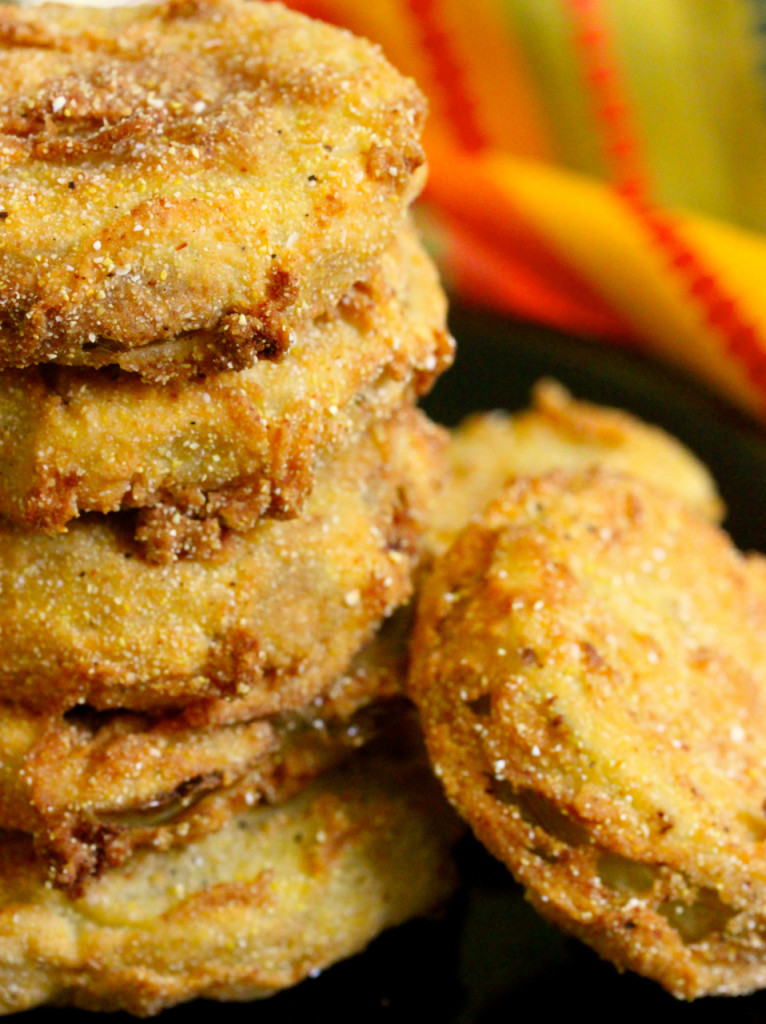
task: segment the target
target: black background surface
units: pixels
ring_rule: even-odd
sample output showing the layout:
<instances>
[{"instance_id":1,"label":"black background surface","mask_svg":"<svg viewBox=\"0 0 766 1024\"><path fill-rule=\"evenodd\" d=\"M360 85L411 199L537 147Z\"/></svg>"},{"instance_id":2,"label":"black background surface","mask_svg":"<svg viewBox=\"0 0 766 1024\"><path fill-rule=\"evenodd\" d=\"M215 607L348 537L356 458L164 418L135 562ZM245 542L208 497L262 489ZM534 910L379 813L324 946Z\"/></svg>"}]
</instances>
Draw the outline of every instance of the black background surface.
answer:
<instances>
[{"instance_id":1,"label":"black background surface","mask_svg":"<svg viewBox=\"0 0 766 1024\"><path fill-rule=\"evenodd\" d=\"M726 1020L728 1024L766 1021L766 992L749 997L704 999L691 1004L677 1002L652 983L632 975L621 975L579 943L565 937L541 921L527 904L505 869L490 858L472 839L466 839L458 850L465 886L438 918L413 922L381 936L366 952L273 999L249 1004L194 1003L164 1012L163 1024L184 1024L200 1013L224 1024L273 1024L297 1021L340 1022L416 1021L429 1024L509 1024L525 1018L543 1022L578 1010L597 1020L649 1015L649 1019L704 1022ZM630 351L591 345L550 331L456 308L452 315L452 329L459 343L458 360L424 404L435 418L451 426L469 412L494 408L514 409L528 404L530 386L542 376L554 376L577 397L624 408L666 428L687 443L711 467L729 509L728 527L740 547L766 550L766 433L699 385ZM24 1015L25 1024L53 1024L54 1020L94 1024L95 1016L78 1011L42 1009ZM134 1019L118 1013L109 1018L117 1024Z\"/></svg>"}]
</instances>

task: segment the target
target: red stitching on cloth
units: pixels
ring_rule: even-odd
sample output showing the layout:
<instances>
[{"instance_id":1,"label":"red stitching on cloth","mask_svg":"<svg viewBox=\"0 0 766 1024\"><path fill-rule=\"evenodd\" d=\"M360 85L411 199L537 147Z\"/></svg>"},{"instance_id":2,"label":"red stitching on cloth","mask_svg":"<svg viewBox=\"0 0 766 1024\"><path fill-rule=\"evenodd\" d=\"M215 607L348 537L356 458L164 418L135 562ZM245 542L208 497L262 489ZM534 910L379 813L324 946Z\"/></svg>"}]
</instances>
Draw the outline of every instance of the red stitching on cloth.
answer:
<instances>
[{"instance_id":1,"label":"red stitching on cloth","mask_svg":"<svg viewBox=\"0 0 766 1024\"><path fill-rule=\"evenodd\" d=\"M466 283L461 263L466 247L475 254L480 250L486 258L481 263L504 267L507 275L502 309L511 310L518 302L517 313L566 328L568 316L571 329L608 338L613 341L636 343L635 333L576 267L558 253L556 247L539 233L535 224L517 204L513 189L504 189L481 160L473 158L455 146L435 147L431 154L440 172L431 176L426 185L425 196L433 205L441 222L447 213L447 262L452 266L453 280L461 286ZM499 285L500 273L492 273L494 283Z\"/></svg>"},{"instance_id":2,"label":"red stitching on cloth","mask_svg":"<svg viewBox=\"0 0 766 1024\"><path fill-rule=\"evenodd\" d=\"M608 29L604 21L602 0L565 0L576 26L575 38L579 44L585 67L585 77L594 95L596 111L599 115L615 188L656 246L664 253L669 269L682 279L691 302L697 305L709 327L719 335L725 348L742 366L749 380L761 393L762 398L766 403L766 341L744 314L739 305L683 236L677 225L652 200L649 180L641 162L638 137L633 128L631 115L621 87L621 82Z\"/></svg>"},{"instance_id":3,"label":"red stitching on cloth","mask_svg":"<svg viewBox=\"0 0 766 1024\"><path fill-rule=\"evenodd\" d=\"M601 3L597 0L567 0L575 25L575 40L579 44L585 64L585 77L593 93L597 113L601 120L610 172L618 188L645 194L649 191L647 176L640 157L639 138L633 127L629 105L624 95L614 58L608 30L604 23Z\"/></svg>"},{"instance_id":4,"label":"red stitching on cloth","mask_svg":"<svg viewBox=\"0 0 766 1024\"><path fill-rule=\"evenodd\" d=\"M406 0L406 4L420 28L420 41L430 59L434 76L441 90L449 119L456 131L461 145L471 152L486 148L488 141L476 118L475 105L466 86L464 69L454 51L448 31L440 21L439 0Z\"/></svg>"}]
</instances>

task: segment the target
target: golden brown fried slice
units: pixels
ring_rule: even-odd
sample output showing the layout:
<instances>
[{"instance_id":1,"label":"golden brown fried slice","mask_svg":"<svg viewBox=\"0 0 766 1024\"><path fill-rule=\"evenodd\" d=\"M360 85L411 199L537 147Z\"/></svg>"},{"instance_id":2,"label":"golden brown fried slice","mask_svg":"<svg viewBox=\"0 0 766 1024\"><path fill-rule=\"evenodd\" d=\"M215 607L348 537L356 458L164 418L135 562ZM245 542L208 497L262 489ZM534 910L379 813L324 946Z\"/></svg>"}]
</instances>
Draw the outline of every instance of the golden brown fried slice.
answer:
<instances>
[{"instance_id":1,"label":"golden brown fried slice","mask_svg":"<svg viewBox=\"0 0 766 1024\"><path fill-rule=\"evenodd\" d=\"M47 536L10 527L0 528L0 632L4 654L0 664L0 696L44 710L62 710L84 702L97 707L144 709L179 706L211 696L249 696L255 716L304 705L341 672L384 617L407 599L426 517L443 474L443 434L416 411L407 408L323 467L301 518L287 521L265 520L247 534L230 533L213 559L154 565L137 558L130 532L122 532L119 514L79 519L66 535Z\"/></svg>"},{"instance_id":2,"label":"golden brown fried slice","mask_svg":"<svg viewBox=\"0 0 766 1024\"><path fill-rule=\"evenodd\" d=\"M661 429L648 424L623 411L574 400L562 386L552 380L543 380L534 387L531 408L511 415L500 411L472 416L452 432L449 448L450 475L447 490L435 510L432 546L440 551L451 543L456 533L516 476L541 474L552 469L576 469L597 464L636 474L681 497L708 519L719 522L723 514L723 505L709 471L684 445Z\"/></svg>"},{"instance_id":3,"label":"golden brown fried slice","mask_svg":"<svg viewBox=\"0 0 766 1024\"><path fill-rule=\"evenodd\" d=\"M423 185L424 161L419 139L425 104L414 84L397 73L370 43L272 4L241 0L171 0L164 4L105 9L45 5L26 10L0 5L0 366L23 366L50 361L98 366L116 364L154 380L249 365L257 356L275 357L284 351L298 322L335 306L356 280L365 278L403 222L406 206Z\"/></svg>"},{"instance_id":4,"label":"golden brown fried slice","mask_svg":"<svg viewBox=\"0 0 766 1024\"><path fill-rule=\"evenodd\" d=\"M248 698L204 702L168 716L80 709L65 716L31 711L7 702L0 702L0 829L27 831L34 837L37 856L49 869L54 883L71 891L79 889L87 878L121 862L139 845L165 849L220 827L232 814L261 802L278 803L300 790L312 779L366 743L401 705L405 672L405 629L400 619L389 623L333 684L301 709L254 719Z\"/></svg>"},{"instance_id":5,"label":"golden brown fried slice","mask_svg":"<svg viewBox=\"0 0 766 1024\"><path fill-rule=\"evenodd\" d=\"M678 997L745 992L766 985L766 734L761 726L766 712L766 561L738 554L725 534L694 514L684 503L640 480L594 469L518 480L463 532L426 581L415 634L410 690L421 711L433 762L451 798L485 844L514 871L537 909L619 965L653 977Z\"/></svg>"},{"instance_id":6,"label":"golden brown fried slice","mask_svg":"<svg viewBox=\"0 0 766 1024\"><path fill-rule=\"evenodd\" d=\"M420 757L396 748L370 757L360 752L344 769L324 776L302 795L275 809L259 808L239 815L214 834L170 852L140 852L125 869L112 870L90 885L82 899L71 899L48 887L28 841L14 832L0 836L0 1012L11 1012L48 1002L102 1010L123 1009L143 1016L197 996L230 1000L247 1000L269 995L363 948L383 929L433 909L448 897L456 881L449 849L460 831Z\"/></svg>"},{"instance_id":7,"label":"golden brown fried slice","mask_svg":"<svg viewBox=\"0 0 766 1024\"><path fill-rule=\"evenodd\" d=\"M354 287L334 311L302 325L288 359L278 363L262 361L251 368L181 385L153 385L110 370L47 367L0 371L0 514L10 520L46 529L59 528L82 511L108 512L127 506L162 506L153 517L173 515L180 504L202 519L209 514L241 530L261 514L295 515L312 486L314 464L324 450L351 441L373 421L387 417L400 403L424 392L452 358L452 343L445 329L446 304L433 266L409 226L386 254L371 282Z\"/></svg>"}]
</instances>

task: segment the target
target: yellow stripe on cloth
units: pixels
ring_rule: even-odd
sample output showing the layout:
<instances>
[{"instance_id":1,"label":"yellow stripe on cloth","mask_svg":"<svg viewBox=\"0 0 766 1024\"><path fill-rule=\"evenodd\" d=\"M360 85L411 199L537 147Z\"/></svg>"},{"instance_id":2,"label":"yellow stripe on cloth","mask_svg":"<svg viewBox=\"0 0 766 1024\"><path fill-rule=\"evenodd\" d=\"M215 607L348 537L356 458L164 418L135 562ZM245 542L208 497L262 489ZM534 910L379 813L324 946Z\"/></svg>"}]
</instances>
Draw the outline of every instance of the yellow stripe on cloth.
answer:
<instances>
[{"instance_id":1,"label":"yellow stripe on cloth","mask_svg":"<svg viewBox=\"0 0 766 1024\"><path fill-rule=\"evenodd\" d=\"M508 205L521 209L539 239L634 329L650 350L691 370L762 417L766 416L766 391L750 378L747 369L728 349L725 339L690 292L689 279L671 265L667 253L655 243L625 200L607 186L581 176L545 165L502 156L487 155L474 158L483 175L508 196ZM766 297L762 283L766 278L766 247L755 235L699 217L675 217L675 226L702 263L742 309L756 332L754 342L766 360ZM433 176L439 177L439 158L433 160ZM501 219L504 211L497 209L496 218Z\"/></svg>"},{"instance_id":2,"label":"yellow stripe on cloth","mask_svg":"<svg viewBox=\"0 0 766 1024\"><path fill-rule=\"evenodd\" d=\"M425 197L444 233L442 238L441 265L448 269L448 279L460 296L481 302L484 298L495 308L531 319L538 319L558 327L617 340L629 339L632 332L603 302L585 279L561 259L539 234L503 178L493 174L491 160L464 153L434 135L429 148L432 170Z\"/></svg>"}]
</instances>

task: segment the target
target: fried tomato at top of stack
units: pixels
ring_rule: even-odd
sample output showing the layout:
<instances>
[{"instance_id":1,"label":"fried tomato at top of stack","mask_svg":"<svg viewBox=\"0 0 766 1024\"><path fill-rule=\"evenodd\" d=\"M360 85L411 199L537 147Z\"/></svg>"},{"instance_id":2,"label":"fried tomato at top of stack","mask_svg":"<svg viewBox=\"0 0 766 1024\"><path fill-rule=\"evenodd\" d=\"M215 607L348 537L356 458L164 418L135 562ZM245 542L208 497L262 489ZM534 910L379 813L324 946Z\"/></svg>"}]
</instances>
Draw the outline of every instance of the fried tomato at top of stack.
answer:
<instances>
[{"instance_id":1,"label":"fried tomato at top of stack","mask_svg":"<svg viewBox=\"0 0 766 1024\"><path fill-rule=\"evenodd\" d=\"M115 364L155 381L247 366L258 357L283 354L299 322L333 308L357 280L366 278L402 224L407 206L423 184L425 169L419 138L426 105L414 84L393 69L374 45L274 4L239 0L171 0L161 5L101 9L48 5L25 10L0 4L0 368L52 362L98 366Z\"/></svg>"},{"instance_id":2,"label":"fried tomato at top of stack","mask_svg":"<svg viewBox=\"0 0 766 1024\"><path fill-rule=\"evenodd\" d=\"M288 517L299 512L312 486L315 464L322 455L354 441L372 422L386 418L398 406L424 392L452 358L453 344L446 330L446 302L434 267L408 225L389 247L372 278L353 287L336 308L301 325L288 359L277 362L261 361L247 369L180 384L156 385L117 371L52 366L0 371L0 516L36 528L59 529L83 511L110 512L125 506L154 507L156 511L144 514L138 528L161 556L157 529L170 517L177 526L174 554L184 550L179 515L183 513L187 534L218 545L221 525L246 530L262 513Z\"/></svg>"},{"instance_id":3,"label":"fried tomato at top of stack","mask_svg":"<svg viewBox=\"0 0 766 1024\"><path fill-rule=\"evenodd\" d=\"M140 709L179 707L210 696L250 696L253 716L305 705L343 669L386 615L408 599L430 508L444 475L443 434L414 409L406 408L322 466L313 492L299 519L262 521L248 533L228 533L219 552L209 558L152 565L138 557L129 522L126 530L119 515L81 517L65 534L50 535L0 525L0 634L4 640L0 665L0 696L34 708L60 711L84 702L97 707Z\"/></svg>"},{"instance_id":4,"label":"fried tomato at top of stack","mask_svg":"<svg viewBox=\"0 0 766 1024\"><path fill-rule=\"evenodd\" d=\"M600 467L520 477L461 533L425 582L418 608L409 689L420 710L433 764L451 799L489 849L510 867L542 914L584 940L619 966L651 976L678 997L751 991L766 984L766 741L761 725L766 709L763 638L766 633L766 563L761 556L742 556L725 535L665 488Z\"/></svg>"}]
</instances>

